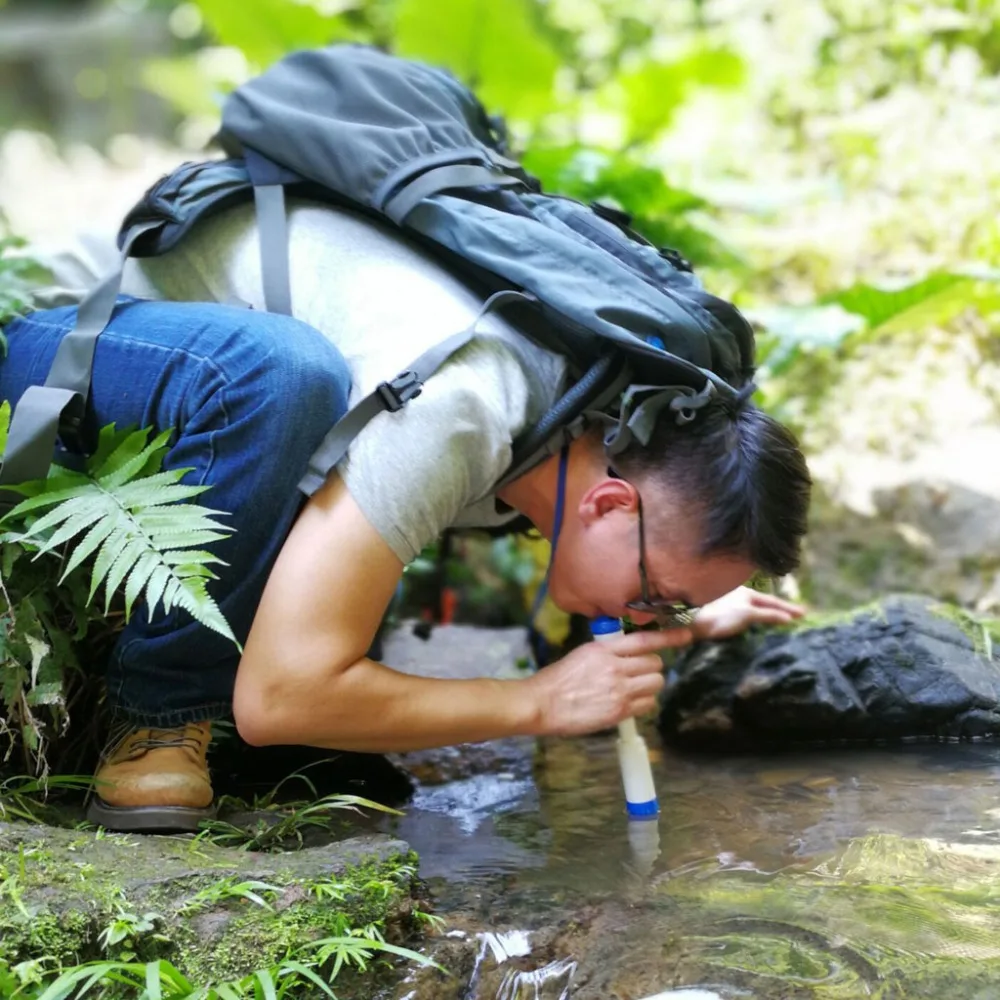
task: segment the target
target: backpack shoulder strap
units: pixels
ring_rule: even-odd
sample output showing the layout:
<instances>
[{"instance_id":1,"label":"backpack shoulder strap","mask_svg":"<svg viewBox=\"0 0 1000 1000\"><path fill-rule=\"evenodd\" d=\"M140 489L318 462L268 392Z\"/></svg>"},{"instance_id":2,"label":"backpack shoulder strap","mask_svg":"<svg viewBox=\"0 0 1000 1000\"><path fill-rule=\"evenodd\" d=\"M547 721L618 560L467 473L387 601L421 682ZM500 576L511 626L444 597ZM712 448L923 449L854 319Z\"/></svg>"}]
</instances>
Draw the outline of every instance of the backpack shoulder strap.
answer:
<instances>
[{"instance_id":1,"label":"backpack shoulder strap","mask_svg":"<svg viewBox=\"0 0 1000 1000\"><path fill-rule=\"evenodd\" d=\"M534 297L515 290L506 290L495 293L487 300L470 325L428 349L392 380L383 382L347 412L328 433L311 458L307 471L299 484L299 489L309 497L323 485L328 474L345 456L351 444L369 422L381 412L396 412L410 400L420 395L424 384L449 358L473 339L480 321L493 309L518 301L536 302Z\"/></svg>"},{"instance_id":2,"label":"backpack shoulder strap","mask_svg":"<svg viewBox=\"0 0 1000 1000\"><path fill-rule=\"evenodd\" d=\"M97 340L110 319L120 290L124 264L135 241L157 225L156 221L148 220L133 226L123 243L120 265L91 291L78 307L76 327L60 342L44 385L29 386L18 401L12 417L0 474L0 488L47 477L57 441L60 437L66 446L79 450ZM14 506L22 498L8 490L1 490L0 509Z\"/></svg>"},{"instance_id":3,"label":"backpack shoulder strap","mask_svg":"<svg viewBox=\"0 0 1000 1000\"><path fill-rule=\"evenodd\" d=\"M22 498L4 487L47 477L58 440L72 453L87 454L90 442L84 440L84 421L97 340L111 318L120 291L125 261L131 256L152 256L169 250L202 217L249 197L251 183L243 163L230 160L186 164L154 185L124 221L118 240L121 256L119 265L88 293L78 307L76 325L61 341L43 386L29 386L18 401L12 417L0 473L0 511L14 506Z\"/></svg>"}]
</instances>

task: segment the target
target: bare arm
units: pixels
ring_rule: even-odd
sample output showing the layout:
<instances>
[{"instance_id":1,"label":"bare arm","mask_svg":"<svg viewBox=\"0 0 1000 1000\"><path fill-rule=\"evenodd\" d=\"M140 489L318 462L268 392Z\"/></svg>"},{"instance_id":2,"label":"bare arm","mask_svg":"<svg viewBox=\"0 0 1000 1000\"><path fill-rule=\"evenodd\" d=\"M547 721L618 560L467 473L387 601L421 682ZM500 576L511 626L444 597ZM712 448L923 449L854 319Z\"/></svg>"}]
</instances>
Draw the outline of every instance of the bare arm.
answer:
<instances>
[{"instance_id":1,"label":"bare arm","mask_svg":"<svg viewBox=\"0 0 1000 1000\"><path fill-rule=\"evenodd\" d=\"M450 680L410 677L364 657L400 578L403 565L368 522L339 478L332 475L326 485L309 501L289 535L269 578L238 670L233 708L240 734L252 744L292 743L361 751L401 751L516 735L594 731L650 708L662 683L659 660L651 651L690 640L683 630L663 634L645 633L579 650L528 680Z\"/></svg>"}]
</instances>

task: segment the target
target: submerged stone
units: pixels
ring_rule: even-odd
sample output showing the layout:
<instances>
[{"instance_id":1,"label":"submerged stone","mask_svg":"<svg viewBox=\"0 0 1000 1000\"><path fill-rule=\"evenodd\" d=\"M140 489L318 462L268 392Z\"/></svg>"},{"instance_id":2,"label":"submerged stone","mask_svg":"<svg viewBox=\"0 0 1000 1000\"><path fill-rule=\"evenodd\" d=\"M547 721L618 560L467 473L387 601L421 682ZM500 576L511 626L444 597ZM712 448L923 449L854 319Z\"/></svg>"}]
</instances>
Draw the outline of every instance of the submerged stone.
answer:
<instances>
[{"instance_id":1,"label":"submerged stone","mask_svg":"<svg viewBox=\"0 0 1000 1000\"><path fill-rule=\"evenodd\" d=\"M698 644L683 655L674 666L675 678L664 696L659 722L667 742L716 748L852 741L994 737L1000 733L1000 640L991 626L956 608L918 595L900 595L836 616L805 620L791 629L756 630L726 642Z\"/></svg>"}]
</instances>

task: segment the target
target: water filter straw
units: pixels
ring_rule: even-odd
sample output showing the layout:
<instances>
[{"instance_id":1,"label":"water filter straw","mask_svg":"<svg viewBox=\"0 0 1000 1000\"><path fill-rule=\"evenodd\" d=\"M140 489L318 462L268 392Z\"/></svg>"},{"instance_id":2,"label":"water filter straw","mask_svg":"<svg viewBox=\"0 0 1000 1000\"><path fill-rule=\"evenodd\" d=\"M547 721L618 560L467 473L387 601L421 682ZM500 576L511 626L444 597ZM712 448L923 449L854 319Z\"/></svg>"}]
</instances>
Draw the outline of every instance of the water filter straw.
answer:
<instances>
[{"instance_id":1,"label":"water filter straw","mask_svg":"<svg viewBox=\"0 0 1000 1000\"><path fill-rule=\"evenodd\" d=\"M644 740L639 733L634 719L629 718L619 724L617 748L628 814L631 819L652 819L658 816L659 809L648 751ZM602 617L592 620L590 628L595 641L606 641L622 635L621 624L616 618Z\"/></svg>"}]
</instances>

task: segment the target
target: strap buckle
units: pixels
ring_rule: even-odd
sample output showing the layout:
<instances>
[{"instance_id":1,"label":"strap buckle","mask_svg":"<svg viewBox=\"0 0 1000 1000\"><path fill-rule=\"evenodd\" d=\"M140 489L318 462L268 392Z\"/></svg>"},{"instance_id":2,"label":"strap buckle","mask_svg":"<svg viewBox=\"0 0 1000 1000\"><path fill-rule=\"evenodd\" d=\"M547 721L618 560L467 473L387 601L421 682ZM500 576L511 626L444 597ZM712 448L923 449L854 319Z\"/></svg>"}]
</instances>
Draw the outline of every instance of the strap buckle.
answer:
<instances>
[{"instance_id":1,"label":"strap buckle","mask_svg":"<svg viewBox=\"0 0 1000 1000\"><path fill-rule=\"evenodd\" d=\"M409 370L402 372L390 381L380 383L375 390L381 400L386 411L391 412L396 412L412 399L420 395L422 391L423 383L416 372Z\"/></svg>"},{"instance_id":2,"label":"strap buckle","mask_svg":"<svg viewBox=\"0 0 1000 1000\"><path fill-rule=\"evenodd\" d=\"M68 453L81 455L87 458L93 451L93 441L88 441L84 425L83 415L77 412L71 413L64 412L58 426L58 443Z\"/></svg>"}]
</instances>

